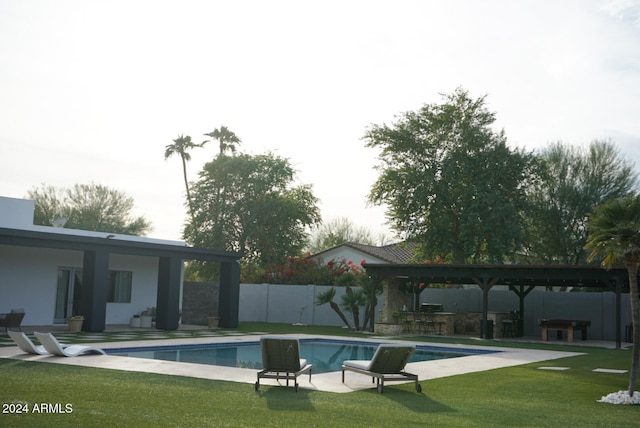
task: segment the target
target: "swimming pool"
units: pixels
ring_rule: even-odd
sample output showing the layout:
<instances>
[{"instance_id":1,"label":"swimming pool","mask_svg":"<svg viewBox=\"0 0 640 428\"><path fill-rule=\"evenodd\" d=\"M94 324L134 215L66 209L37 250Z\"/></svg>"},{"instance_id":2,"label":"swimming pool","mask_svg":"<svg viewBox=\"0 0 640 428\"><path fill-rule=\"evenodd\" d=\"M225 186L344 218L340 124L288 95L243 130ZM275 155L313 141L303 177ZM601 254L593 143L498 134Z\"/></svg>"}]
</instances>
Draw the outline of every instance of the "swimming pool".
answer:
<instances>
[{"instance_id":1,"label":"swimming pool","mask_svg":"<svg viewBox=\"0 0 640 428\"><path fill-rule=\"evenodd\" d=\"M253 342L155 346L150 347L113 348L104 350L110 355L180 362L258 369L262 368L260 344L257 340ZM339 371L343 360L367 360L371 359L379 343L359 341L324 339L316 338L312 339L300 339L300 357L307 359L313 366L314 373L323 373L335 371ZM424 361L500 352L491 350L465 349L418 345L410 362Z\"/></svg>"}]
</instances>

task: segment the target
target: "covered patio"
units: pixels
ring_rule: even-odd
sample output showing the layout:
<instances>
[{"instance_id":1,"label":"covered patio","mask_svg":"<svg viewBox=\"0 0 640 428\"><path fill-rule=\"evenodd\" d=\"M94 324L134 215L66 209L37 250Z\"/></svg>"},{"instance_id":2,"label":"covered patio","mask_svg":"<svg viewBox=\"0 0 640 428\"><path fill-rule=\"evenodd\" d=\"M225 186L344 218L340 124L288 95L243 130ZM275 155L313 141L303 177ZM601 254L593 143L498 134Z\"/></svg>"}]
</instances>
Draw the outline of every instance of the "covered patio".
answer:
<instances>
[{"instance_id":1,"label":"covered patio","mask_svg":"<svg viewBox=\"0 0 640 428\"><path fill-rule=\"evenodd\" d=\"M220 327L233 328L238 327L238 314L240 271L238 261L242 255L238 253L203 248L119 239L112 234L105 233L104 237L86 236L7 228L0 228L0 244L11 246L30 247L80 251L83 255L82 275L83 290L78 309L85 316L83 331L100 332L105 330L109 268L109 255L120 254L153 257L158 259L156 328L167 330L176 330L179 325L179 308L183 266L185 260L207 261L220 263L220 286L219 307Z\"/></svg>"},{"instance_id":2,"label":"covered patio","mask_svg":"<svg viewBox=\"0 0 640 428\"><path fill-rule=\"evenodd\" d=\"M620 313L621 297L622 290L628 289L628 273L624 267L616 267L608 270L596 265L475 265L432 264L365 264L363 266L374 281L381 281L388 295L388 287L397 287L399 283L412 284L424 284L424 287L414 287L416 300L420 293L431 284L476 284L482 291L481 338L487 338L489 295L490 289L496 285L505 285L518 296L520 314L524 314L524 299L535 287L563 287L604 288L616 293L616 347L621 348L622 332L622 325ZM393 284L383 279L394 279Z\"/></svg>"}]
</instances>

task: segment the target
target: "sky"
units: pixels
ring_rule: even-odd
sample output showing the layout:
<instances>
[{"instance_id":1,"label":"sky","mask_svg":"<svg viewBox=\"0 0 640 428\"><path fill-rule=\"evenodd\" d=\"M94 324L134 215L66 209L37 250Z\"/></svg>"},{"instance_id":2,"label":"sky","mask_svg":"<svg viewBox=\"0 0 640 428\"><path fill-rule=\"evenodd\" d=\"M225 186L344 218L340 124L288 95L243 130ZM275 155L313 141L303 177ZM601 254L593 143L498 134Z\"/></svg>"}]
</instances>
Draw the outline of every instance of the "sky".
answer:
<instances>
[{"instance_id":1,"label":"sky","mask_svg":"<svg viewBox=\"0 0 640 428\"><path fill-rule=\"evenodd\" d=\"M149 237L179 240L187 213L180 157L164 158L164 148L181 135L190 135L195 142L205 141L204 134L225 125L242 139L240 151L252 154L271 152L288 159L297 171L298 184L312 184L324 221L344 217L378 235L394 236L385 223L385 207L367 205L367 196L378 175L378 151L366 147L362 137L372 124L392 124L399 114L441 101L460 86L474 98L486 96L486 108L496 113L496 130L503 129L511 146L534 151L556 141L584 147L597 138L614 141L623 156L640 169L640 0L452 0L324 1L63 0L0 0L0 196L24 198L28 191L43 184L66 188L78 183L95 183L118 189L135 199L134 215L142 215L153 224ZM188 170L189 180L196 180L204 164L213 159L218 150L216 143L192 150Z\"/></svg>"}]
</instances>

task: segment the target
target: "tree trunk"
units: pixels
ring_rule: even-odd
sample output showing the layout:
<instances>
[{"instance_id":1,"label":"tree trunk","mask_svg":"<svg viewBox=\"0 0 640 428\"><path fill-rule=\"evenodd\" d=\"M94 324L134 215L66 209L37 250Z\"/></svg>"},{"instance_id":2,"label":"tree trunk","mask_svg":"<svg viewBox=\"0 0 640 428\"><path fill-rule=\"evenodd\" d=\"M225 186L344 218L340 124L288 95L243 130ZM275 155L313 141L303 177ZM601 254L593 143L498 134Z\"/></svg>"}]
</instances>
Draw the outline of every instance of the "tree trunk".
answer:
<instances>
[{"instance_id":1,"label":"tree trunk","mask_svg":"<svg viewBox=\"0 0 640 428\"><path fill-rule=\"evenodd\" d=\"M192 220L194 219L193 210L190 192L187 176L186 161L184 157L182 155L183 173L186 191L187 202L190 214L191 214Z\"/></svg>"},{"instance_id":2,"label":"tree trunk","mask_svg":"<svg viewBox=\"0 0 640 428\"><path fill-rule=\"evenodd\" d=\"M628 394L631 398L634 393L637 379L639 358L640 354L640 300L637 277L638 269L637 264L629 264L627 266L629 277L632 320L633 336L632 361Z\"/></svg>"},{"instance_id":3,"label":"tree trunk","mask_svg":"<svg viewBox=\"0 0 640 428\"><path fill-rule=\"evenodd\" d=\"M359 312L359 307L355 306L351 310L354 321L354 327L356 331L360 331Z\"/></svg>"},{"instance_id":4,"label":"tree trunk","mask_svg":"<svg viewBox=\"0 0 640 428\"><path fill-rule=\"evenodd\" d=\"M369 301L365 307L363 325L362 323L362 328L363 332L369 325L372 333L374 329L375 309L377 305L377 298L374 297L374 302Z\"/></svg>"},{"instance_id":5,"label":"tree trunk","mask_svg":"<svg viewBox=\"0 0 640 428\"><path fill-rule=\"evenodd\" d=\"M340 309L337 303L335 303L332 299L329 303L331 307L338 315L349 329L351 330L351 327L347 319L343 313Z\"/></svg>"}]
</instances>

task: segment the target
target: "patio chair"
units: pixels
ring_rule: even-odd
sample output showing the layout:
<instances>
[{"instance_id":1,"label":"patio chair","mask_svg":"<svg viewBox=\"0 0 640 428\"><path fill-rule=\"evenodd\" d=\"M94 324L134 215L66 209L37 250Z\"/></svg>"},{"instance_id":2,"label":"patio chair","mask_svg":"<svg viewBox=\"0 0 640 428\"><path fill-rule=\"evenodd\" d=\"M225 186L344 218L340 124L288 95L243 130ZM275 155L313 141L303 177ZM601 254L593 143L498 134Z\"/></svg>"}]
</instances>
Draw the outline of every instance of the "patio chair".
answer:
<instances>
[{"instance_id":1,"label":"patio chair","mask_svg":"<svg viewBox=\"0 0 640 428\"><path fill-rule=\"evenodd\" d=\"M23 320L25 313L23 309L12 309L10 313L0 314L0 327L5 327L5 331L8 332L10 328L17 328L20 330L22 329L20 327Z\"/></svg>"},{"instance_id":2,"label":"patio chair","mask_svg":"<svg viewBox=\"0 0 640 428\"><path fill-rule=\"evenodd\" d=\"M28 354L42 355L46 355L50 353L41 345L35 345L24 332L19 332L7 331L8 334L16 344L20 350Z\"/></svg>"},{"instance_id":3,"label":"patio chair","mask_svg":"<svg viewBox=\"0 0 640 428\"><path fill-rule=\"evenodd\" d=\"M60 356L71 357L90 354L94 354L107 355L103 350L96 347L84 345L72 345L62 346L51 333L44 333L34 332L34 334L48 352L54 355Z\"/></svg>"},{"instance_id":4,"label":"patio chair","mask_svg":"<svg viewBox=\"0 0 640 428\"><path fill-rule=\"evenodd\" d=\"M297 339L285 336L264 336L260 338L263 370L257 372L257 381L255 385L256 392L260 385L260 379L286 379L286 385L289 386L289 380L294 380L294 389L297 393L299 385L297 381L298 376L308 371L309 373L309 382L311 378L312 365L307 363L307 359L301 359L299 352L299 343Z\"/></svg>"},{"instance_id":5,"label":"patio chair","mask_svg":"<svg viewBox=\"0 0 640 428\"><path fill-rule=\"evenodd\" d=\"M422 391L421 385L418 382L418 376L404 371L405 366L415 351L415 346L411 345L385 344L380 344L371 360L345 360L342 365L342 382L345 383L345 371L352 371L372 377L372 380L377 382L376 386L379 393L383 393L385 381L405 381L410 380L415 381L415 388L418 393Z\"/></svg>"}]
</instances>

